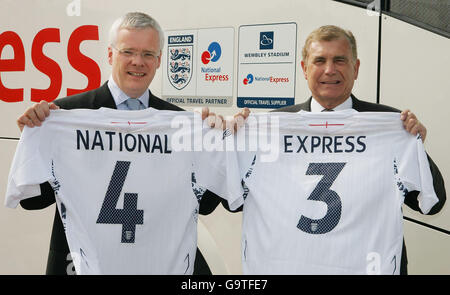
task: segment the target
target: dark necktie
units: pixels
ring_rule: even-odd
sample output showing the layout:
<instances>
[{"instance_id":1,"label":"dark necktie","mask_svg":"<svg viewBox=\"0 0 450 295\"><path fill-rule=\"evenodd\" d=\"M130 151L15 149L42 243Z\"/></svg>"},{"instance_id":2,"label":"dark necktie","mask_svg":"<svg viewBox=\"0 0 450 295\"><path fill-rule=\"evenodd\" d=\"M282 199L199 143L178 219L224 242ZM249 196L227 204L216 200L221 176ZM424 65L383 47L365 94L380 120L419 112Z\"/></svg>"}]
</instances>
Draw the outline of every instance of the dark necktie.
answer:
<instances>
[{"instance_id":1,"label":"dark necktie","mask_svg":"<svg viewBox=\"0 0 450 295\"><path fill-rule=\"evenodd\" d=\"M324 108L321 112L332 112L335 110L331 109L328 109Z\"/></svg>"}]
</instances>

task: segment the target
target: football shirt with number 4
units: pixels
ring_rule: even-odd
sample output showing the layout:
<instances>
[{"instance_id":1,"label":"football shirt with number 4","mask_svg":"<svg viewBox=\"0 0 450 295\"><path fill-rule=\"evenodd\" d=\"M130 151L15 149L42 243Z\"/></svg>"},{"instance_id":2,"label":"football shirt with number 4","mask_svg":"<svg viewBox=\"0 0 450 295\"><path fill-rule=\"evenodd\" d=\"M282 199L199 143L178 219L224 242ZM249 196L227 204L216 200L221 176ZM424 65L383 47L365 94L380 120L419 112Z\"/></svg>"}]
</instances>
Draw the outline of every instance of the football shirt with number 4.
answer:
<instances>
[{"instance_id":1,"label":"football shirt with number 4","mask_svg":"<svg viewBox=\"0 0 450 295\"><path fill-rule=\"evenodd\" d=\"M41 127L25 128L18 145L9 176L6 200L6 205L15 208L20 200L40 195L39 183L50 182L55 192L56 201L65 229L67 239L77 274L192 274L197 244L197 220L200 199L206 188L222 196L239 196L240 188L238 172L234 181L230 178L232 174L227 171L234 164L227 164L235 154L218 151L207 152L219 148L223 143L223 131L203 127L200 115L188 112L159 111L152 109L131 112L106 109L94 110L53 110Z\"/></svg>"}]
</instances>

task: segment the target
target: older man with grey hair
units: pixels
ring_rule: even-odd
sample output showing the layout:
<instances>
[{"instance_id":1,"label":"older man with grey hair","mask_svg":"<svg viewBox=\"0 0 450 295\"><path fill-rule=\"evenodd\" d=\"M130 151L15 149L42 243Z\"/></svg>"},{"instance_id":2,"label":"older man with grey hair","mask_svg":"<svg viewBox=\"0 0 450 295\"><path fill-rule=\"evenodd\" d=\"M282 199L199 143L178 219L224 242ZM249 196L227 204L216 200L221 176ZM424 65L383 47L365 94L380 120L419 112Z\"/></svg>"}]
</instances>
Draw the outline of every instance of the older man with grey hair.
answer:
<instances>
[{"instance_id":1,"label":"older man with grey hair","mask_svg":"<svg viewBox=\"0 0 450 295\"><path fill-rule=\"evenodd\" d=\"M385 105L372 103L357 99L352 93L353 86L358 76L360 64L357 54L356 40L352 32L333 25L326 25L318 28L309 34L303 47L301 64L304 76L312 93L311 97L303 103L278 109L279 112L293 112L308 111L312 112L335 111L349 109L353 109L359 112L400 112L400 110ZM441 210L446 200L446 195L443 178L436 164L428 157L435 191L439 201L428 214L435 214ZM401 111L401 117L405 129L412 134L419 134L424 142L427 133L426 129L410 110ZM417 198L418 191L411 191L406 195L404 203L415 211L420 211ZM403 245L400 274L407 274L407 259L405 243Z\"/></svg>"}]
</instances>

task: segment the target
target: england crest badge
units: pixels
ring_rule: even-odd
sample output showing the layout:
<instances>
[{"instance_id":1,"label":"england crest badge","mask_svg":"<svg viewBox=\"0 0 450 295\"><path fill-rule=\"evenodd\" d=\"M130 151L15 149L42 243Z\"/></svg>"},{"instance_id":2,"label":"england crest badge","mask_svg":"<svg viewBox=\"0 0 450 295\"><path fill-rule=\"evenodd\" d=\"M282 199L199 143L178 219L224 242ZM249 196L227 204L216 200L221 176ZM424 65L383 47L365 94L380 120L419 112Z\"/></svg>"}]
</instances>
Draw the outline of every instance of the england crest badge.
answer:
<instances>
[{"instance_id":1,"label":"england crest badge","mask_svg":"<svg viewBox=\"0 0 450 295\"><path fill-rule=\"evenodd\" d=\"M169 36L168 49L168 59L167 70L168 78L172 86L177 89L180 90L186 87L189 83L192 77L193 61L193 35L181 35L177 36Z\"/></svg>"}]
</instances>

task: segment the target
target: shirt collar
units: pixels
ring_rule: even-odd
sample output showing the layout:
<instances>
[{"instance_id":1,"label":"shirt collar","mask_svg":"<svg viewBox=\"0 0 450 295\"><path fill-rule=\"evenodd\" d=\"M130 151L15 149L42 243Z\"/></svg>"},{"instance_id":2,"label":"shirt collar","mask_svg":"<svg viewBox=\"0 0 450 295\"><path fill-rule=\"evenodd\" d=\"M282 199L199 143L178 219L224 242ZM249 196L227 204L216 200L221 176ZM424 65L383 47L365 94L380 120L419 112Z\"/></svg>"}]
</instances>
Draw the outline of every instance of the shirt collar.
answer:
<instances>
[{"instance_id":1,"label":"shirt collar","mask_svg":"<svg viewBox=\"0 0 450 295\"><path fill-rule=\"evenodd\" d=\"M337 111L349 109L352 109L352 101L351 97L348 97L344 102L332 109L336 111ZM325 108L318 103L314 97L311 100L311 112L320 112Z\"/></svg>"},{"instance_id":2,"label":"shirt collar","mask_svg":"<svg viewBox=\"0 0 450 295\"><path fill-rule=\"evenodd\" d=\"M111 93L116 104L117 107L129 98L119 87L116 83L111 75L108 81L108 87ZM144 94L137 98L138 99L142 102L145 107L148 108L149 104L149 91L145 91Z\"/></svg>"}]
</instances>

